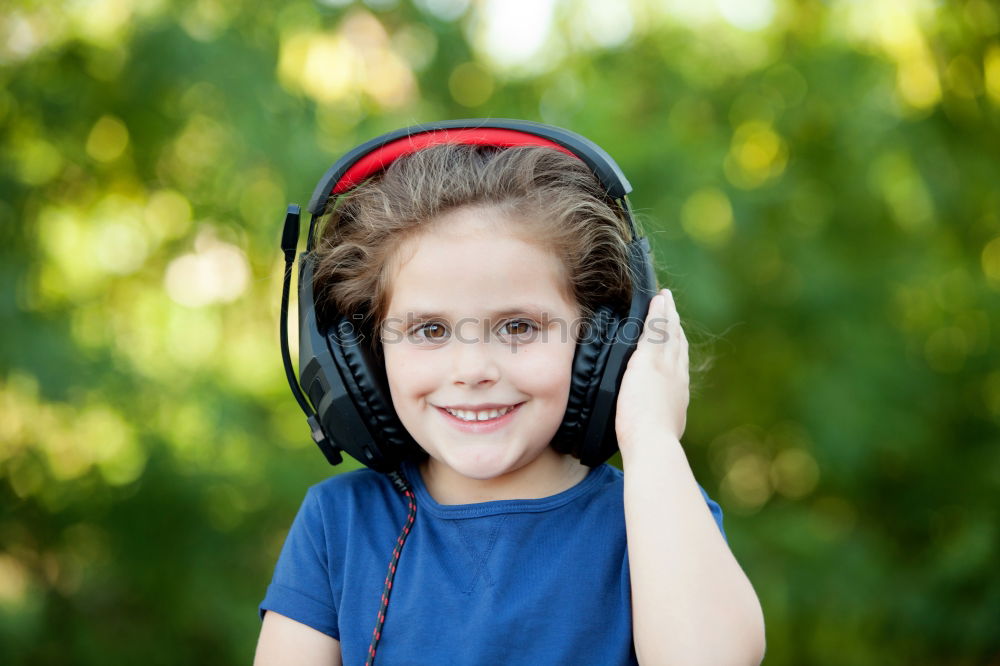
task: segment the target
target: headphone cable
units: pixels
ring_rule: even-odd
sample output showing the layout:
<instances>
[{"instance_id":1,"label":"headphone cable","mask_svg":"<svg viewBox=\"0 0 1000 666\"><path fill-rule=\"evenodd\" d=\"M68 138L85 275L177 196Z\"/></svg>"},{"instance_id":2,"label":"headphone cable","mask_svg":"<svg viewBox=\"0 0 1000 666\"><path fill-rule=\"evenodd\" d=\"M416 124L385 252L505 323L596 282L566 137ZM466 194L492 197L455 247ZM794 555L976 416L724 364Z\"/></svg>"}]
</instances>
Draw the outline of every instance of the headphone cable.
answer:
<instances>
[{"instance_id":1,"label":"headphone cable","mask_svg":"<svg viewBox=\"0 0 1000 666\"><path fill-rule=\"evenodd\" d=\"M280 345L283 364L289 386L296 400L306 415L312 438L319 447L330 464L335 466L341 463L342 459L337 446L329 441L318 419L318 415L309 404L295 375L290 354L288 340L288 316L290 283L299 233L299 225L301 209L298 205L292 204L288 206L283 227L281 246L285 261L285 265L283 277L279 329Z\"/></svg>"},{"instance_id":2,"label":"headphone cable","mask_svg":"<svg viewBox=\"0 0 1000 666\"><path fill-rule=\"evenodd\" d=\"M388 569L377 618L365 665L370 666L374 664L377 646L380 640L392 588L393 581L402 549L415 520L416 508L415 496L404 475L398 469L387 473L394 485L406 498L408 503L408 514L406 522L396 542Z\"/></svg>"}]
</instances>

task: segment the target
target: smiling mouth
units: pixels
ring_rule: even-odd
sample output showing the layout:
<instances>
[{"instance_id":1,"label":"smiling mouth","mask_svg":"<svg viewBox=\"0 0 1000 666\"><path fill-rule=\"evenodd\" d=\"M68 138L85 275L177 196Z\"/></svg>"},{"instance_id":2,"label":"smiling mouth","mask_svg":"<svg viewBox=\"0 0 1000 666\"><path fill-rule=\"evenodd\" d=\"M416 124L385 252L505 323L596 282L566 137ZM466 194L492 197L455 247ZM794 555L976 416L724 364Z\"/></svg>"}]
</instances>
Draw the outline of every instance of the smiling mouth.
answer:
<instances>
[{"instance_id":1,"label":"smiling mouth","mask_svg":"<svg viewBox=\"0 0 1000 666\"><path fill-rule=\"evenodd\" d=\"M518 407L521 403L501 408L473 411L475 410L454 409L446 407L441 408L449 414L465 422L476 422L487 421L499 418L509 413Z\"/></svg>"}]
</instances>

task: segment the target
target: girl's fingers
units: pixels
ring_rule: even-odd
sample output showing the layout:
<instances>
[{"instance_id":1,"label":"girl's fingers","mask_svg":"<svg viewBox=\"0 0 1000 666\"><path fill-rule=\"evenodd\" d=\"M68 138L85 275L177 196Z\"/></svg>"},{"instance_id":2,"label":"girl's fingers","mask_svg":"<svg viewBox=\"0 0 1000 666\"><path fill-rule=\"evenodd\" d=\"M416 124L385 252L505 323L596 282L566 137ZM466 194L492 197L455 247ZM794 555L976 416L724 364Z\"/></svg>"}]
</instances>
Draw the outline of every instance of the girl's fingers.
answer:
<instances>
[{"instance_id":1,"label":"girl's fingers","mask_svg":"<svg viewBox=\"0 0 1000 666\"><path fill-rule=\"evenodd\" d=\"M664 290L665 299L664 306L664 315L668 320L668 330L671 338L674 342L670 349L670 355L676 361L682 361L686 363L687 357L687 344L676 308L672 293L668 290Z\"/></svg>"},{"instance_id":2,"label":"girl's fingers","mask_svg":"<svg viewBox=\"0 0 1000 666\"><path fill-rule=\"evenodd\" d=\"M689 365L688 350L688 343L681 324L671 292L666 288L656 294L651 301L641 338L636 349L636 354L650 359L658 356L670 366L681 368L686 372Z\"/></svg>"},{"instance_id":3,"label":"girl's fingers","mask_svg":"<svg viewBox=\"0 0 1000 666\"><path fill-rule=\"evenodd\" d=\"M651 300L646 319L644 323L643 333L636 351L645 351L664 343L668 338L669 332L666 326L667 320L664 314L666 306L666 298L662 291L656 294Z\"/></svg>"},{"instance_id":4,"label":"girl's fingers","mask_svg":"<svg viewBox=\"0 0 1000 666\"><path fill-rule=\"evenodd\" d=\"M659 353L671 357L676 357L676 349L683 337L679 328L679 318L674 307L672 297L669 290L663 289L652 298L637 352L650 353Z\"/></svg>"},{"instance_id":5,"label":"girl's fingers","mask_svg":"<svg viewBox=\"0 0 1000 666\"><path fill-rule=\"evenodd\" d=\"M672 292L664 288L656 297L664 299L659 303L660 312L655 324L664 332L660 336L663 356L674 365L681 368L686 372L689 366L688 343L673 298Z\"/></svg>"}]
</instances>

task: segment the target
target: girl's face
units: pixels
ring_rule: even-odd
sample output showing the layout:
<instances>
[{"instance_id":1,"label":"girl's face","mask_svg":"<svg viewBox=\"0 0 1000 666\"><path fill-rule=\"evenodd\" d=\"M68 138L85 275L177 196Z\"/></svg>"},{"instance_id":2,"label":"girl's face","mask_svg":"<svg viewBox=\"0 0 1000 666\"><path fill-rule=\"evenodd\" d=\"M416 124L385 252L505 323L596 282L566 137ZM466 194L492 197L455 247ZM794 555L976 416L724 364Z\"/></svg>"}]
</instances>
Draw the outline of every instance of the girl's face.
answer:
<instances>
[{"instance_id":1,"label":"girl's face","mask_svg":"<svg viewBox=\"0 0 1000 666\"><path fill-rule=\"evenodd\" d=\"M387 377L393 404L405 428L431 456L423 470L431 494L442 503L462 503L462 488L467 502L499 498L512 492L518 497L543 496L566 489L558 485L580 464L548 446L564 416L569 392L579 308L570 297L560 261L552 252L513 236L508 230L512 222L493 208L461 208L436 220L432 229L405 241L389 266L388 314L382 330Z\"/></svg>"}]
</instances>

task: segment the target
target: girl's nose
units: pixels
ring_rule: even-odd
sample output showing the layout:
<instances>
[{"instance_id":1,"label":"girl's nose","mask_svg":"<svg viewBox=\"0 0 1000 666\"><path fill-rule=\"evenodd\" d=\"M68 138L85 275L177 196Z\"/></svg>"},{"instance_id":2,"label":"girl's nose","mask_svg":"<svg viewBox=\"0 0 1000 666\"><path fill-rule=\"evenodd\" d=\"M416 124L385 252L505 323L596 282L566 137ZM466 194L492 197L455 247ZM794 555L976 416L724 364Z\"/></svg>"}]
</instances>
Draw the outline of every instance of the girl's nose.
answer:
<instances>
[{"instance_id":1,"label":"girl's nose","mask_svg":"<svg viewBox=\"0 0 1000 666\"><path fill-rule=\"evenodd\" d=\"M492 384L500 378L500 369L492 353L491 345L480 339L465 339L463 340L456 340L452 347L454 353L453 360L453 381L457 384L473 387Z\"/></svg>"}]
</instances>

